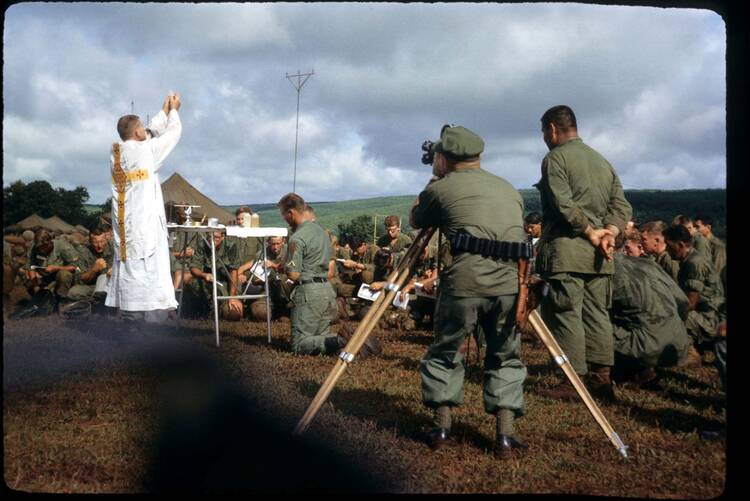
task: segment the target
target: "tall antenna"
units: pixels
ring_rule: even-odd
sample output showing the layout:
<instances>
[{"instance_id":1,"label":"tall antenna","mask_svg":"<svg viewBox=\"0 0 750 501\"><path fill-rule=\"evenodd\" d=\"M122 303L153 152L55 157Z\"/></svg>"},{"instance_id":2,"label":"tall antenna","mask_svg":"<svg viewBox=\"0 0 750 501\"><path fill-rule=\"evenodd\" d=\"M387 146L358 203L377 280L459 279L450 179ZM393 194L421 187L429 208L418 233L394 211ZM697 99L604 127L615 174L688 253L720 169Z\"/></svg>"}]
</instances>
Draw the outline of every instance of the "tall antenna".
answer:
<instances>
[{"instance_id":1,"label":"tall antenna","mask_svg":"<svg viewBox=\"0 0 750 501\"><path fill-rule=\"evenodd\" d=\"M132 115L136 114L134 112L134 101L131 100L131 113Z\"/></svg>"},{"instance_id":2,"label":"tall antenna","mask_svg":"<svg viewBox=\"0 0 750 501\"><path fill-rule=\"evenodd\" d=\"M296 192L296 169L297 157L298 139L299 117L299 111L300 93L301 89L306 82L314 73L314 69L309 73L301 74L298 69L298 73L293 75L286 73L286 78L290 81L297 91L297 115L296 122L295 141L294 164L294 169L293 188L292 192ZM296 83L291 78L297 78Z\"/></svg>"}]
</instances>

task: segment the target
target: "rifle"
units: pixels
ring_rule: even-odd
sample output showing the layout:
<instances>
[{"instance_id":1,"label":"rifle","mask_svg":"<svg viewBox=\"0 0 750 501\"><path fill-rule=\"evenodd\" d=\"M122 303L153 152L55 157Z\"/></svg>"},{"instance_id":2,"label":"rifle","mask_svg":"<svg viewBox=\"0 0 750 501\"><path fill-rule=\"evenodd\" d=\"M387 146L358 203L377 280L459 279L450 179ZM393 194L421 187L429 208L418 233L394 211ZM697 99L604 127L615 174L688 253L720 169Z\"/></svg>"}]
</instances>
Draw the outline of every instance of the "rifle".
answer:
<instances>
[{"instance_id":1,"label":"rifle","mask_svg":"<svg viewBox=\"0 0 750 501\"><path fill-rule=\"evenodd\" d=\"M578 375L570 364L568 359L536 309L542 296L546 295L547 289L546 284L540 280L536 280L530 294L531 270L530 261L522 257L519 261L519 293L516 314L517 327L524 328L529 323L537 336L543 343L557 364L563 371L583 401L589 411L607 436L610 441L618 450L623 457L627 458L627 446L623 443L591 396ZM531 257L531 264L535 258Z\"/></svg>"},{"instance_id":2,"label":"rifle","mask_svg":"<svg viewBox=\"0 0 750 501\"><path fill-rule=\"evenodd\" d=\"M342 376L345 369L352 361L380 319L392 302L395 296L411 275L419 257L436 229L426 228L421 230L416 239L408 249L404 257L388 277L385 289L388 294L380 294L341 352L336 363L294 430L294 434L299 435L303 434L333 389L338 379Z\"/></svg>"}]
</instances>

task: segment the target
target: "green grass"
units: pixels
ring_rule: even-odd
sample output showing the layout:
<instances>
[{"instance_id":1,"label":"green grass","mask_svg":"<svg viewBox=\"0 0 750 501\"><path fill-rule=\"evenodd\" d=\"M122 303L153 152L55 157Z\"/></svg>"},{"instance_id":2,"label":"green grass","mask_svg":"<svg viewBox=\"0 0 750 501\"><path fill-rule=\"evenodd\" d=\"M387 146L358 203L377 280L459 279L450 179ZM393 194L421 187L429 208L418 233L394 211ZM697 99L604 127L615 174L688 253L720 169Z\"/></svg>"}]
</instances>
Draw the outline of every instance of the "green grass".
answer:
<instances>
[{"instance_id":1,"label":"green grass","mask_svg":"<svg viewBox=\"0 0 750 501\"><path fill-rule=\"evenodd\" d=\"M465 381L465 403L452 414L456 445L433 453L425 443L431 415L421 404L419 362L433 338L429 332L375 329L384 346L382 357L356 361L347 368L305 435L334 448L344 460L378 477L383 493L493 493L572 494L624 497L712 499L722 492L726 477L726 444L722 441L706 442L697 437L697 428L726 426L725 399L714 368L663 370L664 392L618 389L619 402L600 407L629 450L629 460L622 460L581 402L560 403L538 395L537 391L557 381L544 348L525 340L521 352L528 369L525 391L527 414L516 422L517 434L531 446L527 455L501 463L490 454L495 422L482 409L482 372L473 343L470 348ZM50 318L5 323L4 356L18 358L26 345L31 353L40 353L36 345L50 347L50 355L61 352L57 344L75 352L105 342L122 343L117 353L129 348L134 355L129 363L101 356L57 377L48 385L23 385L4 391L5 483L13 489L29 492L142 492L159 424L159 389L169 371L138 337L117 337L112 328L104 325L106 332L95 333L78 324ZM334 365L332 357L296 356L290 353L289 320L282 319L273 323L273 344L267 342L264 322L221 323L221 346L216 348L212 320L182 320L182 327L165 329L152 337L204 350L218 361L238 386L251 396L254 409L271 417L281 429L292 430ZM251 471L265 460L247 449L236 471ZM26 369L30 375L41 370L30 362ZM335 470L328 481L336 483ZM77 339L81 347L69 346Z\"/></svg>"}]
</instances>

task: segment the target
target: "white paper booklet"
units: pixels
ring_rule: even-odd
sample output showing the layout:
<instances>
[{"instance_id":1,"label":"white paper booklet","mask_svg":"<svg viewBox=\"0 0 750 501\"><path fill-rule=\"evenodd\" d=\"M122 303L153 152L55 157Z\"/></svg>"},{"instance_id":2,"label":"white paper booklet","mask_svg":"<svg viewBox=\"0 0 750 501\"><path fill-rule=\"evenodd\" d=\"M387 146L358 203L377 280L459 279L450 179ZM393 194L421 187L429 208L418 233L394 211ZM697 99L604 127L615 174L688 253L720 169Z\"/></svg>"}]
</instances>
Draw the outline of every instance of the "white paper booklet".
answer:
<instances>
[{"instance_id":1,"label":"white paper booklet","mask_svg":"<svg viewBox=\"0 0 750 501\"><path fill-rule=\"evenodd\" d=\"M369 284L362 283L358 291L357 296L364 299L371 301L375 301L379 296L382 291L374 291L370 288Z\"/></svg>"}]
</instances>

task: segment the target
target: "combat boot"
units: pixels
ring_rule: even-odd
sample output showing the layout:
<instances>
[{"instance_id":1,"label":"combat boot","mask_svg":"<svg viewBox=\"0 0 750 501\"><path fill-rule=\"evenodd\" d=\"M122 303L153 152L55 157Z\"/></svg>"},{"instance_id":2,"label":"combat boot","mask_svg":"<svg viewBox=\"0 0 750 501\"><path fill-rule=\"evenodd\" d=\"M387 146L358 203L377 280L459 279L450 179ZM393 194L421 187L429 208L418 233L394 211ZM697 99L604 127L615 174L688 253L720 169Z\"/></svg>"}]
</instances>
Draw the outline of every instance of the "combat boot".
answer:
<instances>
[{"instance_id":1,"label":"combat boot","mask_svg":"<svg viewBox=\"0 0 750 501\"><path fill-rule=\"evenodd\" d=\"M495 457L499 459L509 459L522 452L528 449L528 445L522 442L515 437L514 423L515 415L511 409L501 408L496 414L496 436L493 451Z\"/></svg>"},{"instance_id":2,"label":"combat boot","mask_svg":"<svg viewBox=\"0 0 750 501\"><path fill-rule=\"evenodd\" d=\"M435 427L429 432L429 445L432 450L438 450L452 443L453 441L450 435L451 422L450 407L446 405L441 405L434 410L434 423Z\"/></svg>"}]
</instances>

